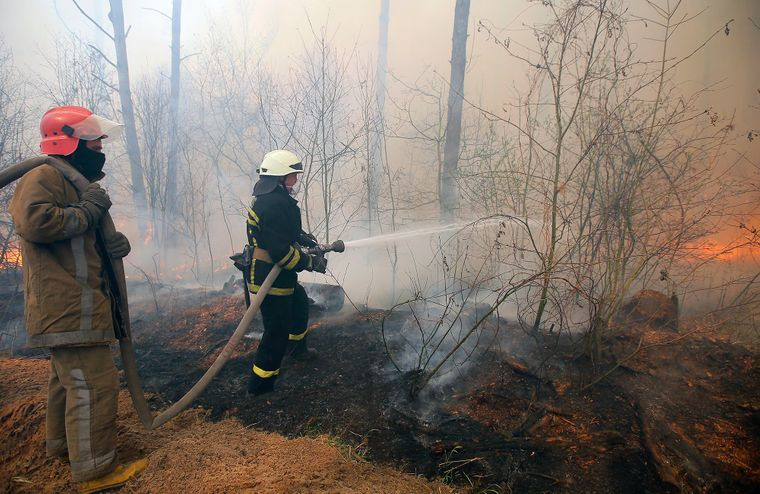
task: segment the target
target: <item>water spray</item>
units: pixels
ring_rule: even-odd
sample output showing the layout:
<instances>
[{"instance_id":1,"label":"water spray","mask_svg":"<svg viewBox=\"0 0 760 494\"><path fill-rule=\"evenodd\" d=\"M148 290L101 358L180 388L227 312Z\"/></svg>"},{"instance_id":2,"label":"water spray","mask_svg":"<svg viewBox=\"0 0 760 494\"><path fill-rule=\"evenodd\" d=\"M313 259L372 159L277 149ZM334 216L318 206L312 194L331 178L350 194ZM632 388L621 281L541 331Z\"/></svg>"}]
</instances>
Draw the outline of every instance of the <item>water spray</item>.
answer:
<instances>
[{"instance_id":1,"label":"water spray","mask_svg":"<svg viewBox=\"0 0 760 494\"><path fill-rule=\"evenodd\" d=\"M345 247L364 247L378 244L391 243L396 241L448 232L457 232L468 227L485 227L491 225L496 225L504 222L508 217L501 216L470 222L455 223L444 225L434 226L412 230L369 237L345 242Z\"/></svg>"}]
</instances>

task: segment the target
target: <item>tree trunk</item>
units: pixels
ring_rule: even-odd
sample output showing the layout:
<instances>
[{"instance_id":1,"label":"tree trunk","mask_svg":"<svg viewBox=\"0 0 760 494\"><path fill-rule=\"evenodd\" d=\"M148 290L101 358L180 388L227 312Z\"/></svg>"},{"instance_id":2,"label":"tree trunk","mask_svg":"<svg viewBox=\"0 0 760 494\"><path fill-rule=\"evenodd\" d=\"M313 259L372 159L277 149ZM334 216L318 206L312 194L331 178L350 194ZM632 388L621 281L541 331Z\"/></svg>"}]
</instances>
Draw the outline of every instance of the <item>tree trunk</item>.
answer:
<instances>
[{"instance_id":1,"label":"tree trunk","mask_svg":"<svg viewBox=\"0 0 760 494\"><path fill-rule=\"evenodd\" d=\"M179 110L180 88L180 40L182 0L173 0L172 17L171 73L170 86L170 108L168 136L168 150L166 184L166 209L163 220L164 239L167 246L175 236L169 234L168 227L174 220L177 203L177 175Z\"/></svg>"},{"instance_id":2,"label":"tree trunk","mask_svg":"<svg viewBox=\"0 0 760 494\"><path fill-rule=\"evenodd\" d=\"M128 156L130 163L132 186L132 191L140 237L144 239L148 231L148 222L147 205L139 144L137 137L130 85L122 0L110 0L111 9L109 16L114 29L114 41L117 64L117 69L122 116L124 122Z\"/></svg>"},{"instance_id":3,"label":"tree trunk","mask_svg":"<svg viewBox=\"0 0 760 494\"><path fill-rule=\"evenodd\" d=\"M374 139L368 173L369 177L368 184L368 200L369 234L373 235L378 230L379 218L378 198L380 189L380 182L382 163L382 147L384 128L384 110L385 88L387 69L388 28L389 24L389 0L382 0L379 21L378 56L376 72L375 76L376 80L375 87L376 93L375 97L377 106Z\"/></svg>"},{"instance_id":4,"label":"tree trunk","mask_svg":"<svg viewBox=\"0 0 760 494\"><path fill-rule=\"evenodd\" d=\"M444 158L439 201L442 221L449 222L453 220L458 204L457 171L460 146L465 67L466 67L466 52L467 30L470 4L470 0L456 0L452 46L450 84L448 103L446 134L444 148Z\"/></svg>"}]
</instances>

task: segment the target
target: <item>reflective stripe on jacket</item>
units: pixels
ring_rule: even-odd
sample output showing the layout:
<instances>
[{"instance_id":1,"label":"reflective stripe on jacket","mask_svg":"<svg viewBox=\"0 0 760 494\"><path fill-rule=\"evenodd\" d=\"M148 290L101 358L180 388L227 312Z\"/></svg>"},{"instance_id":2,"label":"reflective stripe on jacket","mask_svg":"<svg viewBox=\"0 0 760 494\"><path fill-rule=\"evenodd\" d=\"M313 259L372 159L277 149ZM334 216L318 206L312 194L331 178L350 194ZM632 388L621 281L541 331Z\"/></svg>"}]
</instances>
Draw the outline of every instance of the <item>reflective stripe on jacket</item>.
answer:
<instances>
[{"instance_id":1,"label":"reflective stripe on jacket","mask_svg":"<svg viewBox=\"0 0 760 494\"><path fill-rule=\"evenodd\" d=\"M9 210L21 240L25 286L25 318L28 346L33 347L48 347L110 343L114 338L110 301L104 280L102 262L96 246L95 230L89 227L87 217L82 210L74 205L81 200L76 189L56 168L44 163L28 172L20 179L10 205Z\"/></svg>"}]
</instances>

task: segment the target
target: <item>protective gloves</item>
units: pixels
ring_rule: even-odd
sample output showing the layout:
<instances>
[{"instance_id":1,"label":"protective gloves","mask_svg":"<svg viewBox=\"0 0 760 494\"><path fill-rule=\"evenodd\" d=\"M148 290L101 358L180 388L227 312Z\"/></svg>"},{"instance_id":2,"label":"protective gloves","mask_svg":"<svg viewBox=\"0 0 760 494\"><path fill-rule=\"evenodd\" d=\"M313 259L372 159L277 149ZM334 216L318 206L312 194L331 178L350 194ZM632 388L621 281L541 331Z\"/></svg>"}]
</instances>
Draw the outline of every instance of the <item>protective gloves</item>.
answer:
<instances>
[{"instance_id":1,"label":"protective gloves","mask_svg":"<svg viewBox=\"0 0 760 494\"><path fill-rule=\"evenodd\" d=\"M310 267L310 271L321 273L326 273L327 264L327 260L324 256L318 255L311 255Z\"/></svg>"},{"instance_id":2,"label":"protective gloves","mask_svg":"<svg viewBox=\"0 0 760 494\"><path fill-rule=\"evenodd\" d=\"M122 258L129 254L131 250L130 244L126 236L118 231L109 237L105 238L106 249L111 258L116 259Z\"/></svg>"},{"instance_id":3,"label":"protective gloves","mask_svg":"<svg viewBox=\"0 0 760 494\"><path fill-rule=\"evenodd\" d=\"M298 239L298 244L302 246L307 248L314 247L318 244L317 238L310 233L302 232Z\"/></svg>"},{"instance_id":4,"label":"protective gloves","mask_svg":"<svg viewBox=\"0 0 760 494\"><path fill-rule=\"evenodd\" d=\"M85 213L88 219L88 224L92 227L97 225L103 215L112 205L111 201L106 191L96 183L91 183L82 194L81 201L78 205Z\"/></svg>"}]
</instances>

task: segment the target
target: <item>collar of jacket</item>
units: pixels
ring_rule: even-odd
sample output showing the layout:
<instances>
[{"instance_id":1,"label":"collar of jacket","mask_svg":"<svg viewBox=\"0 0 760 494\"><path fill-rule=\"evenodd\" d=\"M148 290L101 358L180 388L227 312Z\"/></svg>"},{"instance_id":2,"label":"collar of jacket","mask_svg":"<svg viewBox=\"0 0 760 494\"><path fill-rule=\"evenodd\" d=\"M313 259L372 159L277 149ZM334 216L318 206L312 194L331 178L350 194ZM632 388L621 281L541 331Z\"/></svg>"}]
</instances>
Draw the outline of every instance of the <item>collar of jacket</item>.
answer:
<instances>
[{"instance_id":1,"label":"collar of jacket","mask_svg":"<svg viewBox=\"0 0 760 494\"><path fill-rule=\"evenodd\" d=\"M81 194L89 183L98 181L105 177L105 174L101 172L99 176L90 181L84 176L76 166L63 157L55 155L47 155L45 161L52 166L60 171L64 176L68 180L74 185Z\"/></svg>"},{"instance_id":2,"label":"collar of jacket","mask_svg":"<svg viewBox=\"0 0 760 494\"><path fill-rule=\"evenodd\" d=\"M86 189L90 182L74 167L66 161L55 155L41 155L23 161L0 171L0 189L11 183L19 179L29 171L43 164L48 164L56 169L63 174L66 179L81 193Z\"/></svg>"},{"instance_id":3,"label":"collar of jacket","mask_svg":"<svg viewBox=\"0 0 760 494\"><path fill-rule=\"evenodd\" d=\"M268 194L280 194L285 196L292 202L297 204L299 201L289 194L283 185L278 182L277 181L273 187L272 184L269 180L263 181L261 179L255 184L253 196L262 196Z\"/></svg>"},{"instance_id":4,"label":"collar of jacket","mask_svg":"<svg viewBox=\"0 0 760 494\"><path fill-rule=\"evenodd\" d=\"M70 160L68 156L49 155L49 157L57 159L65 163L71 167L84 176L82 171L77 164ZM103 179L107 175L103 172L101 170L94 178L89 181L92 183L97 182Z\"/></svg>"},{"instance_id":5,"label":"collar of jacket","mask_svg":"<svg viewBox=\"0 0 760 494\"><path fill-rule=\"evenodd\" d=\"M280 185L274 192L279 194L283 194L288 200L294 204L298 204L298 200L289 193L284 186L285 185Z\"/></svg>"}]
</instances>

